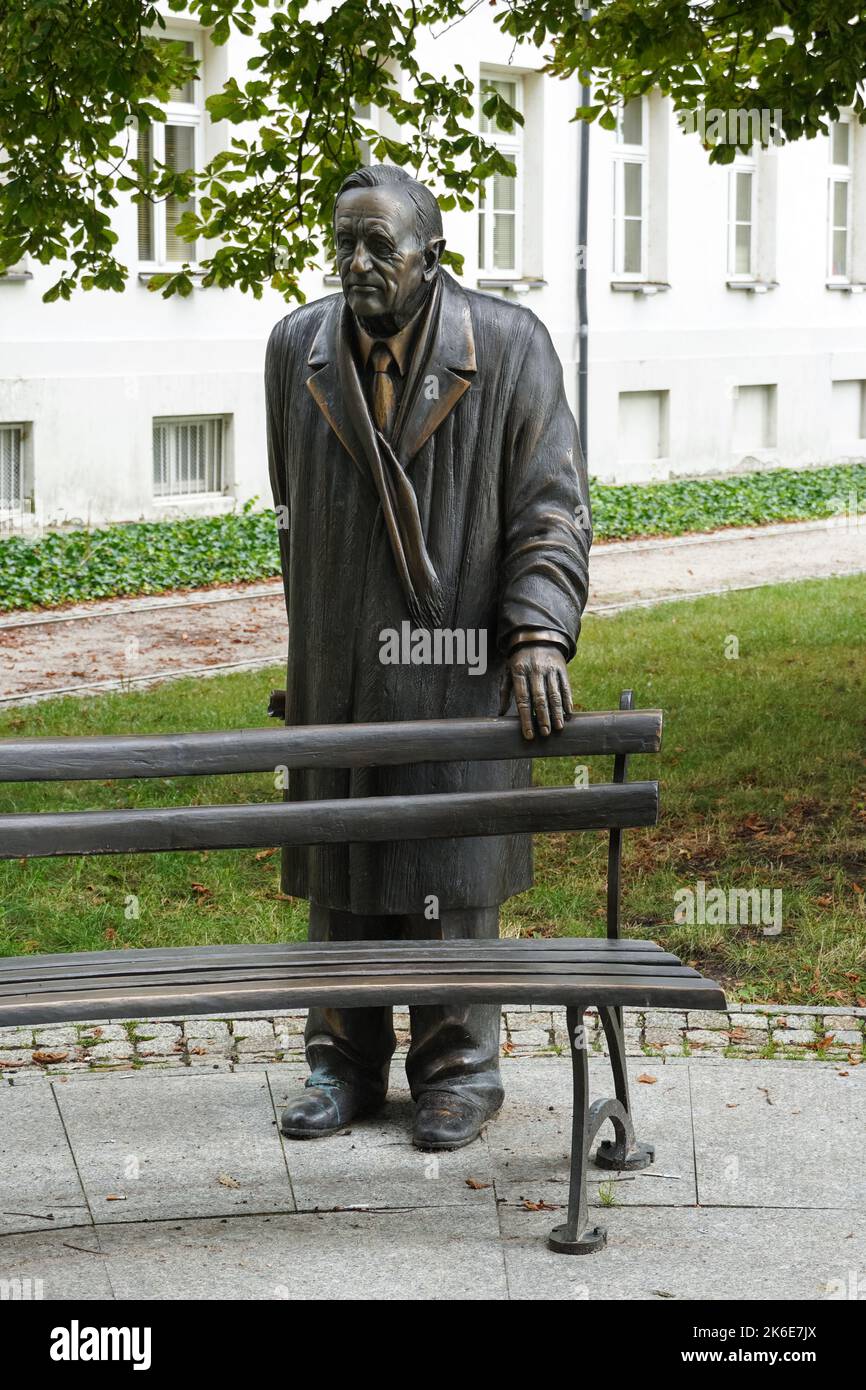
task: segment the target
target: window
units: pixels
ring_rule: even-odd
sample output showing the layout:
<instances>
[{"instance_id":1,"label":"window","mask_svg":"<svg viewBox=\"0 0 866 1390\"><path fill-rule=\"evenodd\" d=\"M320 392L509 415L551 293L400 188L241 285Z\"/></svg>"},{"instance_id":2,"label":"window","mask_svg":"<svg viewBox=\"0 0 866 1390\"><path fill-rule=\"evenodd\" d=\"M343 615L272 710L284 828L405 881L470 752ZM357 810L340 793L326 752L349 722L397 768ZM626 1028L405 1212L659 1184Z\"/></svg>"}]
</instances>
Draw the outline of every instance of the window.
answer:
<instances>
[{"instance_id":1,"label":"window","mask_svg":"<svg viewBox=\"0 0 866 1390\"><path fill-rule=\"evenodd\" d=\"M1 424L0 429L0 513L21 512L25 507L25 488L24 445L25 426L21 424Z\"/></svg>"},{"instance_id":2,"label":"window","mask_svg":"<svg viewBox=\"0 0 866 1390\"><path fill-rule=\"evenodd\" d=\"M224 450L225 422L223 416L207 417L181 417L154 420L153 433L154 497L171 498L220 493L224 487Z\"/></svg>"},{"instance_id":3,"label":"window","mask_svg":"<svg viewBox=\"0 0 866 1390\"><path fill-rule=\"evenodd\" d=\"M837 380L832 383L832 437L835 442L848 443L866 441L866 381L859 379L852 380Z\"/></svg>"},{"instance_id":4,"label":"window","mask_svg":"<svg viewBox=\"0 0 866 1390\"><path fill-rule=\"evenodd\" d=\"M849 122L841 121L832 125L830 129L830 169L828 181L828 279L835 281L848 281L851 275L850 262L851 255L850 230L852 223L852 131Z\"/></svg>"},{"instance_id":5,"label":"window","mask_svg":"<svg viewBox=\"0 0 866 1390\"><path fill-rule=\"evenodd\" d=\"M163 164L178 172L197 168L199 163L199 147L202 136L202 115L199 78L194 78L173 90L166 106L166 121L140 125L138 133L138 157L148 169ZM195 245L180 238L175 231L180 218L195 207L195 199L182 200L173 195L166 200L154 203L144 200L138 203L138 251L140 263L158 266L182 264L195 261ZM199 40L169 39L164 42L181 42L188 55L201 59Z\"/></svg>"},{"instance_id":6,"label":"window","mask_svg":"<svg viewBox=\"0 0 866 1390\"><path fill-rule=\"evenodd\" d=\"M754 158L738 155L728 173L728 276L733 279L751 279L756 277L757 250L756 246L757 172Z\"/></svg>"},{"instance_id":7,"label":"window","mask_svg":"<svg viewBox=\"0 0 866 1390\"><path fill-rule=\"evenodd\" d=\"M668 432L669 394L666 390L656 391L628 391L619 393L618 457L620 462L644 462L666 458L669 452Z\"/></svg>"},{"instance_id":8,"label":"window","mask_svg":"<svg viewBox=\"0 0 866 1390\"><path fill-rule=\"evenodd\" d=\"M613 169L613 273L619 276L641 278L646 277L646 241L648 161L648 117L645 97L637 97L624 104L620 109L617 121Z\"/></svg>"},{"instance_id":9,"label":"window","mask_svg":"<svg viewBox=\"0 0 866 1390\"><path fill-rule=\"evenodd\" d=\"M368 103L364 104L354 103L354 114L357 120L368 130L374 130L379 134L379 120L380 116L379 109ZM374 163L372 149L373 139L365 138L359 141L360 162L362 166L370 166Z\"/></svg>"},{"instance_id":10,"label":"window","mask_svg":"<svg viewBox=\"0 0 866 1390\"><path fill-rule=\"evenodd\" d=\"M777 392L775 384L762 385L740 385L735 390L732 441L732 449L735 455L742 456L758 450L776 447L776 404Z\"/></svg>"},{"instance_id":11,"label":"window","mask_svg":"<svg viewBox=\"0 0 866 1390\"><path fill-rule=\"evenodd\" d=\"M495 174L487 180L479 196L478 229L478 268L487 272L494 271L515 278L521 275L522 248L523 154L523 127L516 124L508 131L497 117L488 117L480 110L480 130L515 167L515 175ZM519 76L503 77L481 75L480 103L494 91L512 108L522 112L522 80Z\"/></svg>"}]
</instances>

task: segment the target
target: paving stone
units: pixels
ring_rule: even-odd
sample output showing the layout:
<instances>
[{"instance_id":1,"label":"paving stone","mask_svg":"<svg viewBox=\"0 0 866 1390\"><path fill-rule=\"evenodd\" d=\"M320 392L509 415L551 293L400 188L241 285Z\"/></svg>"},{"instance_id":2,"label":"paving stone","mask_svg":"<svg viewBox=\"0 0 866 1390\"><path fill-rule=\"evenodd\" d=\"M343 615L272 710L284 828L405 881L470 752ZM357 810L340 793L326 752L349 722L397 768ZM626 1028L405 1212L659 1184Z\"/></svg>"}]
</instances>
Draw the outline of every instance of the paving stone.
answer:
<instances>
[{"instance_id":1,"label":"paving stone","mask_svg":"<svg viewBox=\"0 0 866 1390\"><path fill-rule=\"evenodd\" d=\"M97 1224L294 1210L294 1204L275 1122L267 1079L263 1073L194 1073L187 1068L157 1074L149 1068L120 1077L74 1079L54 1090L77 1159L79 1171ZM122 1202L105 1200L112 1194L126 1197Z\"/></svg>"},{"instance_id":2,"label":"paving stone","mask_svg":"<svg viewBox=\"0 0 866 1390\"><path fill-rule=\"evenodd\" d=\"M647 1010L645 1014L644 1019L646 1029L662 1029L667 1030L684 1029L686 1025L686 1015L684 1011L670 1010Z\"/></svg>"},{"instance_id":3,"label":"paving stone","mask_svg":"<svg viewBox=\"0 0 866 1390\"><path fill-rule=\"evenodd\" d=\"M6 1267L4 1260L5 1232L32 1231L89 1224L90 1220L84 1195L50 1084L40 1078L41 1086L0 1087L0 1231L4 1236L0 1244L0 1270Z\"/></svg>"},{"instance_id":4,"label":"paving stone","mask_svg":"<svg viewBox=\"0 0 866 1390\"><path fill-rule=\"evenodd\" d=\"M100 1233L118 1299L235 1300L372 1300L452 1301L506 1299L505 1260L494 1203L490 1200L475 1208L364 1212L348 1210L338 1213L279 1216L256 1215L243 1220L185 1222L168 1230L161 1224L115 1226Z\"/></svg>"},{"instance_id":5,"label":"paving stone","mask_svg":"<svg viewBox=\"0 0 866 1390\"><path fill-rule=\"evenodd\" d=\"M716 1030L689 1028L685 1035L689 1046L723 1048L727 1043L727 1033Z\"/></svg>"},{"instance_id":6,"label":"paving stone","mask_svg":"<svg viewBox=\"0 0 866 1390\"><path fill-rule=\"evenodd\" d=\"M423 1153L412 1146L411 1133L414 1109L405 1079L394 1068L388 1102L378 1114L355 1121L323 1143L310 1143L283 1138L285 1158L299 1210L346 1208L356 1206L375 1208L459 1207L474 1210L481 1206L496 1206L493 1185L471 1188L468 1180L486 1185L493 1182L489 1153L484 1139L462 1149L435 1154ZM277 1116L300 1090L307 1075L305 1067L287 1067L278 1071L272 1068L268 1072ZM505 1069L506 1087L514 1066L518 1063L509 1060Z\"/></svg>"},{"instance_id":7,"label":"paving stone","mask_svg":"<svg viewBox=\"0 0 866 1390\"><path fill-rule=\"evenodd\" d=\"M522 1029L527 1027L549 1029L553 1028L553 1017L551 1011L533 1011L518 1016L519 1020L517 1026ZM506 1021L511 1012L509 1008L506 1012Z\"/></svg>"},{"instance_id":8,"label":"paving stone","mask_svg":"<svg viewBox=\"0 0 866 1390\"><path fill-rule=\"evenodd\" d=\"M273 1024L268 1020L260 1019L233 1023L233 1030L238 1053L249 1053L274 1052L276 1045L275 1034Z\"/></svg>"},{"instance_id":9,"label":"paving stone","mask_svg":"<svg viewBox=\"0 0 866 1390\"><path fill-rule=\"evenodd\" d=\"M129 1041L129 1036L126 1028L118 1024L104 1024L80 1028L80 1040L94 1040L101 1043L113 1041Z\"/></svg>"},{"instance_id":10,"label":"paving stone","mask_svg":"<svg viewBox=\"0 0 866 1390\"><path fill-rule=\"evenodd\" d=\"M688 1029L713 1030L723 1030L729 1027L727 1013L721 1012L702 1010L693 1011L689 1010L688 1015Z\"/></svg>"},{"instance_id":11,"label":"paving stone","mask_svg":"<svg viewBox=\"0 0 866 1390\"><path fill-rule=\"evenodd\" d=\"M150 1021L137 1024L134 1029L134 1035L136 1039L161 1040L179 1040L182 1035L182 1028L180 1024L165 1022Z\"/></svg>"},{"instance_id":12,"label":"paving stone","mask_svg":"<svg viewBox=\"0 0 866 1390\"><path fill-rule=\"evenodd\" d=\"M652 1027L646 1029L644 1037L647 1045L675 1044L682 1049L682 1034L675 1028Z\"/></svg>"},{"instance_id":13,"label":"paving stone","mask_svg":"<svg viewBox=\"0 0 866 1390\"><path fill-rule=\"evenodd\" d=\"M146 1039L139 1042L135 1048L135 1054L143 1059L160 1056L165 1057L177 1057L179 1052L183 1047L183 1039L179 1036L160 1036Z\"/></svg>"},{"instance_id":14,"label":"paving stone","mask_svg":"<svg viewBox=\"0 0 866 1390\"><path fill-rule=\"evenodd\" d=\"M8 1050L0 1052L0 1071L6 1069L11 1070L32 1065L32 1049L24 1049Z\"/></svg>"},{"instance_id":15,"label":"paving stone","mask_svg":"<svg viewBox=\"0 0 866 1390\"><path fill-rule=\"evenodd\" d=\"M758 1030L766 1034L768 1030L768 1021L767 1016L756 1013L737 1012L729 1014L729 1028L742 1028L752 1030Z\"/></svg>"},{"instance_id":16,"label":"paving stone","mask_svg":"<svg viewBox=\"0 0 866 1390\"><path fill-rule=\"evenodd\" d=\"M184 1055L191 1059L198 1057L226 1058L233 1055L233 1046L229 1043L201 1038L188 1038L185 1046Z\"/></svg>"},{"instance_id":17,"label":"paving stone","mask_svg":"<svg viewBox=\"0 0 866 1390\"><path fill-rule=\"evenodd\" d=\"M91 1229L75 1232L74 1245L67 1231L54 1230L15 1235L4 1235L0 1244L0 1280L24 1280L20 1288L38 1301L49 1300L79 1301L112 1300L115 1296L108 1276L105 1258L100 1252L96 1232ZM12 1325L11 1315L8 1326Z\"/></svg>"},{"instance_id":18,"label":"paving stone","mask_svg":"<svg viewBox=\"0 0 866 1390\"><path fill-rule=\"evenodd\" d=\"M863 1017L854 1015L844 1015L832 1016L832 1015L827 1018L826 1022L828 1029L848 1031L858 1031L862 1034L864 1023Z\"/></svg>"},{"instance_id":19,"label":"paving stone","mask_svg":"<svg viewBox=\"0 0 866 1390\"><path fill-rule=\"evenodd\" d=\"M231 1038L229 1027L225 1022L206 1019L191 1019L186 1021L183 1026L184 1035L188 1038L203 1039L230 1044Z\"/></svg>"},{"instance_id":20,"label":"paving stone","mask_svg":"<svg viewBox=\"0 0 866 1390\"><path fill-rule=\"evenodd\" d=\"M513 1202L542 1200L554 1204L567 1203L571 1130L572 1072L569 1058L514 1059L503 1072L507 1096L502 1109L485 1131L495 1176L497 1197ZM643 1056L628 1064L637 1139L656 1145L657 1160L648 1171L653 1174L616 1187L618 1198L626 1203L677 1205L695 1202L688 1062L656 1062ZM613 1095L610 1066L604 1058L589 1058L591 1099ZM590 1203L599 1206L598 1187L614 1175L591 1166ZM639 1083L638 1075L655 1075L655 1084ZM607 1138L610 1131L608 1126L600 1137Z\"/></svg>"},{"instance_id":21,"label":"paving stone","mask_svg":"<svg viewBox=\"0 0 866 1390\"><path fill-rule=\"evenodd\" d=\"M525 1028L511 1034L511 1044L526 1047L545 1048L550 1046L550 1031L542 1028Z\"/></svg>"},{"instance_id":22,"label":"paving stone","mask_svg":"<svg viewBox=\"0 0 866 1390\"><path fill-rule=\"evenodd\" d=\"M850 1030L833 1028L825 1030L832 1035L835 1042L856 1047L862 1047L864 1040L864 1034L858 1030Z\"/></svg>"},{"instance_id":23,"label":"paving stone","mask_svg":"<svg viewBox=\"0 0 866 1390\"><path fill-rule=\"evenodd\" d=\"M37 1028L34 1033L34 1044L37 1049L45 1049L63 1046L78 1046L78 1029L73 1025L54 1025L49 1027Z\"/></svg>"},{"instance_id":24,"label":"paving stone","mask_svg":"<svg viewBox=\"0 0 866 1390\"><path fill-rule=\"evenodd\" d=\"M703 1067L692 1092L699 1200L709 1206L745 1206L809 1207L823 1209L862 1209L866 1204L866 1169L863 1164L862 1134L866 1131L866 1070L851 1067L844 1078L835 1064L787 1065L782 1061L727 1061L716 1067Z\"/></svg>"},{"instance_id":25,"label":"paving stone","mask_svg":"<svg viewBox=\"0 0 866 1390\"><path fill-rule=\"evenodd\" d=\"M33 1030L28 1028L10 1028L0 1028L0 1050L3 1054L19 1048L26 1048L32 1046L33 1040Z\"/></svg>"},{"instance_id":26,"label":"paving stone","mask_svg":"<svg viewBox=\"0 0 866 1390\"><path fill-rule=\"evenodd\" d=\"M772 1032L772 1041L781 1044L804 1045L815 1042L818 1036L813 1029L794 1029L774 1028Z\"/></svg>"},{"instance_id":27,"label":"paving stone","mask_svg":"<svg viewBox=\"0 0 866 1390\"><path fill-rule=\"evenodd\" d=\"M592 1216L608 1230L608 1243L601 1253L580 1259L554 1254L546 1249L546 1238L559 1216L502 1205L499 1212L511 1298L516 1300L607 1301L726 1300L803 1301L845 1297L850 1271L866 1269L866 1223L858 1213L825 1212L817 1222L812 1212L798 1211L708 1210L682 1207L669 1211L618 1205Z\"/></svg>"},{"instance_id":28,"label":"paving stone","mask_svg":"<svg viewBox=\"0 0 866 1390\"><path fill-rule=\"evenodd\" d=\"M97 1044L87 1050L87 1056L91 1062L108 1061L122 1061L131 1059L134 1055L134 1046L129 1042L110 1041Z\"/></svg>"}]
</instances>

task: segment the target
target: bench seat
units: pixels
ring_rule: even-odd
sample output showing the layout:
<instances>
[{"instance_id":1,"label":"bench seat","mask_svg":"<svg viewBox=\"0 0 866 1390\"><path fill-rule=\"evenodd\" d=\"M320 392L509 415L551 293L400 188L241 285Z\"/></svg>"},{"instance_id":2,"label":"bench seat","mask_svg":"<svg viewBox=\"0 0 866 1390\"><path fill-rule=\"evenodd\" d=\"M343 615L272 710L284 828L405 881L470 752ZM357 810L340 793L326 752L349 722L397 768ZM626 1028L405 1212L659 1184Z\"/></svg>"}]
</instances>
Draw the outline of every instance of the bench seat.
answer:
<instances>
[{"instance_id":1,"label":"bench seat","mask_svg":"<svg viewBox=\"0 0 866 1390\"><path fill-rule=\"evenodd\" d=\"M126 950L0 958L0 1026L40 1024L70 1020L135 1018L218 1012L272 1010L316 1004L337 1007L392 1004L433 1004L456 1000L471 1002L721 1009L726 1006L721 988L651 941L595 938L559 938L522 940L271 944Z\"/></svg>"}]
</instances>

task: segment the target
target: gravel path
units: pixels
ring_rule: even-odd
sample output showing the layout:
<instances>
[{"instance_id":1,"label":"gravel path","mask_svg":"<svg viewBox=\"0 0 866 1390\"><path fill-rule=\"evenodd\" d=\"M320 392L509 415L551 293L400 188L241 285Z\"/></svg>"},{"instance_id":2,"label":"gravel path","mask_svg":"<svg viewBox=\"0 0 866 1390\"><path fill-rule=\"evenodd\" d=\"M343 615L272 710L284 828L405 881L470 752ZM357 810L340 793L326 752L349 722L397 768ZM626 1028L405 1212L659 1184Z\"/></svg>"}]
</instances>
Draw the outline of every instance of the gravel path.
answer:
<instances>
[{"instance_id":1,"label":"gravel path","mask_svg":"<svg viewBox=\"0 0 866 1390\"><path fill-rule=\"evenodd\" d=\"M50 612L0 615L0 704L17 704L65 693L84 693L142 685L174 676L212 674L277 665L284 659L287 624L279 580L257 584L85 604ZM810 522L659 540L598 544L592 550L590 612L608 613L631 607L795 580L866 572L866 526Z\"/></svg>"}]
</instances>

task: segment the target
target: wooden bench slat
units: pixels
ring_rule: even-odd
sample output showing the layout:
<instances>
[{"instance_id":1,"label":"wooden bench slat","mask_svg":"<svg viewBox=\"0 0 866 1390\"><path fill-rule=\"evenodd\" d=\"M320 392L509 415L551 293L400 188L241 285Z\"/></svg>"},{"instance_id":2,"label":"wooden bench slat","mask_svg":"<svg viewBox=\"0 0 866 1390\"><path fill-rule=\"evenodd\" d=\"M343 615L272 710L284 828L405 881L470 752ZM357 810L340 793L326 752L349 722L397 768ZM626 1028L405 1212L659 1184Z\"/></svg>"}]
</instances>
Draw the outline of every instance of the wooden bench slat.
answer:
<instances>
[{"instance_id":1,"label":"wooden bench slat","mask_svg":"<svg viewBox=\"0 0 866 1390\"><path fill-rule=\"evenodd\" d=\"M530 959L566 967L571 964L598 963L632 965L680 964L677 957L658 948L629 950L617 942L615 952L608 951L602 938L590 947L564 951L539 940L536 951L512 950L485 949L486 943L467 942L468 950L450 951L446 942L434 942L419 949L416 943L375 945L363 942L353 951L303 950L304 942L289 946L228 948L219 954L196 955L196 948L186 951L181 948L159 952L133 950L85 953L78 957L44 959L38 956L18 957L0 961L0 984L55 978L73 979L104 975L128 978L157 971L230 970L241 964L265 968L290 964L304 969L385 964L409 966L431 963L441 968L457 963L527 964Z\"/></svg>"},{"instance_id":2,"label":"wooden bench slat","mask_svg":"<svg viewBox=\"0 0 866 1390\"><path fill-rule=\"evenodd\" d=\"M207 775L274 770L278 765L293 768L342 768L397 765L430 761L464 761L655 752L660 748L663 718L661 709L576 713L561 732L548 739L523 740L517 718L491 718L408 721L342 726L324 725L165 735L15 739L0 740L0 781L43 781Z\"/></svg>"},{"instance_id":3,"label":"wooden bench slat","mask_svg":"<svg viewBox=\"0 0 866 1390\"><path fill-rule=\"evenodd\" d=\"M646 781L623 784L599 784L576 788L530 788L526 790L383 797L172 808L0 815L0 859L89 854L162 852L176 850L270 847L284 843L302 845L351 842L394 841L396 826L401 840L499 835L654 825L658 815L658 783Z\"/></svg>"},{"instance_id":4,"label":"wooden bench slat","mask_svg":"<svg viewBox=\"0 0 866 1390\"><path fill-rule=\"evenodd\" d=\"M613 979L652 978L662 981L699 978L698 972L686 966L660 963L657 967L629 964L606 967L604 962L568 963L534 962L531 967L515 962L451 962L446 967L430 962L412 965L403 976L390 964L363 962L364 978L385 981L399 977L421 981L429 976L439 978L446 974L458 984L463 977L529 978L547 976L596 977L602 974ZM301 967L240 965L229 971L163 971L137 976L81 976L63 981L63 987L70 995L91 989L127 987L131 992L145 990L166 983L170 985L220 985L226 981L237 983L258 980L285 981L288 986L317 986L320 982L359 977L359 965L327 966L313 971ZM50 979L0 982L0 1000L11 998L25 991L33 995L56 992L58 980Z\"/></svg>"},{"instance_id":5,"label":"wooden bench slat","mask_svg":"<svg viewBox=\"0 0 866 1390\"><path fill-rule=\"evenodd\" d=\"M561 972L547 975L465 975L458 981L448 973L420 978L409 976L368 980L362 975L334 980L289 985L271 980L207 984L161 985L134 991L113 985L68 993L22 994L0 999L0 1027L74 1020L174 1016L237 1011L262 1011L316 1005L351 1007L399 1003L405 1005L439 1004L457 1000L467 1003L547 1003L563 1005L725 1009L725 997L717 984L700 976L659 978L651 974L620 978L610 974L572 976Z\"/></svg>"}]
</instances>

